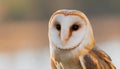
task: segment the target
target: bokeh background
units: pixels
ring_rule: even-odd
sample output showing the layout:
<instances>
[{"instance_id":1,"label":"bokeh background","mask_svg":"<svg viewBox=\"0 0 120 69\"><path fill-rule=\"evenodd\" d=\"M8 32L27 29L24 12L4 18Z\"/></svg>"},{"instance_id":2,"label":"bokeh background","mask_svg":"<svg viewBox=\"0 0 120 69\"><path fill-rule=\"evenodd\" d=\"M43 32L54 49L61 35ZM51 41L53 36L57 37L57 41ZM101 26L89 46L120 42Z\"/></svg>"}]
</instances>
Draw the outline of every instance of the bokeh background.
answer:
<instances>
[{"instance_id":1,"label":"bokeh background","mask_svg":"<svg viewBox=\"0 0 120 69\"><path fill-rule=\"evenodd\" d=\"M74 9L79 10L85 13L88 17L93 27L94 35L95 35L96 45L104 50L109 54L113 53L115 58L116 58L116 56L120 58L120 50L119 52L120 46L120 0L0 0L0 69L50 69L49 58L49 54L48 35L48 23L49 19L53 12L54 12L59 9ZM118 61L117 65L120 64L120 59L116 59L117 63Z\"/></svg>"}]
</instances>

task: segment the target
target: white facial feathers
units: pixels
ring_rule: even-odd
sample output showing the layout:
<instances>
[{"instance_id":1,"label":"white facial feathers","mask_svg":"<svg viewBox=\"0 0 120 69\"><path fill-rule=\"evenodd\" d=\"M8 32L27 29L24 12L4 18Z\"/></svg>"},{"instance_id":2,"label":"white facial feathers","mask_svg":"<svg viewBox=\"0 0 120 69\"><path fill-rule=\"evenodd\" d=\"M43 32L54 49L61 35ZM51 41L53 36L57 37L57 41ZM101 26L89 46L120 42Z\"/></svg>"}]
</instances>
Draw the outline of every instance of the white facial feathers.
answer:
<instances>
[{"instance_id":1,"label":"white facial feathers","mask_svg":"<svg viewBox=\"0 0 120 69\"><path fill-rule=\"evenodd\" d=\"M87 38L84 37L88 36L88 38L91 37L89 38L93 40L93 41L89 40L90 42L94 42L94 40L92 29L90 24L86 16L82 13L78 11L72 10L60 10L56 12L52 15L52 16L49 23L49 37L50 43L53 43L54 47L56 47L62 49L70 49L75 47L80 46L80 45L83 41L87 39ZM89 42L85 43L88 44L88 43Z\"/></svg>"}]
</instances>

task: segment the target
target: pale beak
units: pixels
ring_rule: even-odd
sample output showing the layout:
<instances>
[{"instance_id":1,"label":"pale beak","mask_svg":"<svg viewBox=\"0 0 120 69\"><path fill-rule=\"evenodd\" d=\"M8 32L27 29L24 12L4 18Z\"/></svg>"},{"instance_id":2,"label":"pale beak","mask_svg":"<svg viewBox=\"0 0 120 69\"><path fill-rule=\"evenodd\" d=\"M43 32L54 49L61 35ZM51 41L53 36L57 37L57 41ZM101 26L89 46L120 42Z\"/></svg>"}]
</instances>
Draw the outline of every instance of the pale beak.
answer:
<instances>
[{"instance_id":1,"label":"pale beak","mask_svg":"<svg viewBox=\"0 0 120 69\"><path fill-rule=\"evenodd\" d=\"M61 42L63 46L66 46L68 40L68 36L69 32L65 30L62 30L61 33L60 38L61 36Z\"/></svg>"}]
</instances>

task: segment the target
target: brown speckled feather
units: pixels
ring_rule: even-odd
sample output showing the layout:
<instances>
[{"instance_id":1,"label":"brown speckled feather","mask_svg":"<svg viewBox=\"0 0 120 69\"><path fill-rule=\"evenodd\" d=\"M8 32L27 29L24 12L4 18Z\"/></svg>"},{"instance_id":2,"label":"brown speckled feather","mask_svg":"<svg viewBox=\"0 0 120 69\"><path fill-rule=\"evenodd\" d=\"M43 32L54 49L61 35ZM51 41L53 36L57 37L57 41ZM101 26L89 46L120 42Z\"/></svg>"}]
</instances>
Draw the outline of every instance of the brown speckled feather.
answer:
<instances>
[{"instance_id":1,"label":"brown speckled feather","mask_svg":"<svg viewBox=\"0 0 120 69\"><path fill-rule=\"evenodd\" d=\"M110 57L103 51L96 48L93 48L89 53L83 56L83 61L80 62L83 62L83 67L84 65L85 69L116 69L114 65L113 66L112 61Z\"/></svg>"}]
</instances>

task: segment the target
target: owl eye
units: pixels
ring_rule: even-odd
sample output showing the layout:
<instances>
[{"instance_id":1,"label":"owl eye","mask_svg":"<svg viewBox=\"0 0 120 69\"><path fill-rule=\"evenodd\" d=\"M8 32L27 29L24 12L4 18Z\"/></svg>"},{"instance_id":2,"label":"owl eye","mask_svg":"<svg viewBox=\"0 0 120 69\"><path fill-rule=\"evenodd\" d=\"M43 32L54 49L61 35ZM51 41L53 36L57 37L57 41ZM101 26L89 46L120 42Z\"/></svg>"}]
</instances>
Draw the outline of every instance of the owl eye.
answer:
<instances>
[{"instance_id":1,"label":"owl eye","mask_svg":"<svg viewBox=\"0 0 120 69\"><path fill-rule=\"evenodd\" d=\"M59 32L61 29L61 28L60 24L56 24L56 28Z\"/></svg>"},{"instance_id":2,"label":"owl eye","mask_svg":"<svg viewBox=\"0 0 120 69\"><path fill-rule=\"evenodd\" d=\"M79 29L79 25L75 24L71 27L72 32L73 31L75 31Z\"/></svg>"}]
</instances>

